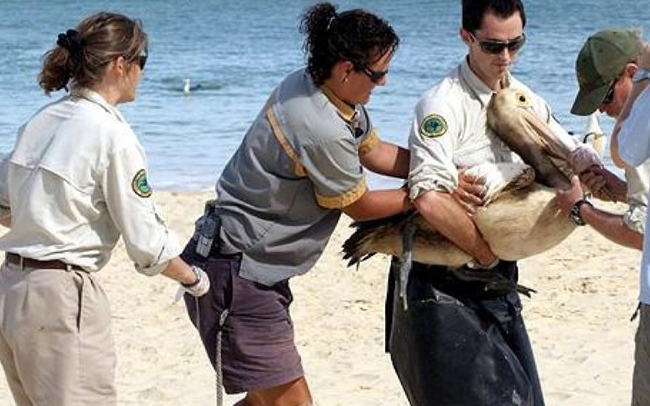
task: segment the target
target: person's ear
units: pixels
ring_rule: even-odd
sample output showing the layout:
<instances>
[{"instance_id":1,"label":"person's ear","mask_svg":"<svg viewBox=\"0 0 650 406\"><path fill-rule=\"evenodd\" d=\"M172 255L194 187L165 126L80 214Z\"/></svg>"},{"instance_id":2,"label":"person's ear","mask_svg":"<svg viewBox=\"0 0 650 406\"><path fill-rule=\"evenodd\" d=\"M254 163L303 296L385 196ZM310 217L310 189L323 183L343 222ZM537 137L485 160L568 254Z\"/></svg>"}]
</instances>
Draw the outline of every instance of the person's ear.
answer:
<instances>
[{"instance_id":1,"label":"person's ear","mask_svg":"<svg viewBox=\"0 0 650 406\"><path fill-rule=\"evenodd\" d=\"M352 62L343 60L345 61L338 61L335 70L337 76L336 79L342 83L348 81L348 78L354 70L354 66Z\"/></svg>"},{"instance_id":2,"label":"person's ear","mask_svg":"<svg viewBox=\"0 0 650 406\"><path fill-rule=\"evenodd\" d=\"M460 34L461 39L465 44L469 45L471 41L471 35L469 31L463 28L462 27L459 31L459 36Z\"/></svg>"},{"instance_id":3,"label":"person's ear","mask_svg":"<svg viewBox=\"0 0 650 406\"><path fill-rule=\"evenodd\" d=\"M625 65L624 71L627 76L632 77L634 74L639 68L639 67L636 63L632 62L630 62Z\"/></svg>"},{"instance_id":4,"label":"person's ear","mask_svg":"<svg viewBox=\"0 0 650 406\"><path fill-rule=\"evenodd\" d=\"M109 65L109 70L113 71L115 74L119 76L124 74L127 70L128 66L127 62L123 56L119 56L115 58L114 58Z\"/></svg>"}]
</instances>

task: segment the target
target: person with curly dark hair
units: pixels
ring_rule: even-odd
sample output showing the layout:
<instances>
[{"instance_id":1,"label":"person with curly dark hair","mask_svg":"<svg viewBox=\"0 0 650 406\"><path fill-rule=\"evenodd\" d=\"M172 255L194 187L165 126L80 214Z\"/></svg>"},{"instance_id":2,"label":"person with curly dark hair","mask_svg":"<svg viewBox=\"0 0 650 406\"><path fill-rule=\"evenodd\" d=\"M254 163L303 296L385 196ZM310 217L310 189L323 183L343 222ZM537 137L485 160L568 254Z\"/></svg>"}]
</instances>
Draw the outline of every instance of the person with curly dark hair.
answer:
<instances>
[{"instance_id":1,"label":"person with curly dark hair","mask_svg":"<svg viewBox=\"0 0 650 406\"><path fill-rule=\"evenodd\" d=\"M289 74L271 94L266 104L248 130L240 146L225 168L216 185L217 199L206 204L206 211L197 223L197 230L184 251L182 258L205 269L211 280L213 294L198 299L185 295L188 312L200 334L219 381L228 393L247 393L238 405L254 406L271 405L289 406L310 405L312 400L295 343L289 308L292 301L289 279L309 271L322 253L342 213L356 220L381 218L407 210L410 204L403 189L368 191L364 168L386 175L403 178L407 177L409 156L407 150L380 140L364 107L375 88L386 84L390 63L399 42L398 36L386 21L367 11L356 9L339 12L331 3L319 3L306 10L299 29L305 36L304 49L307 55L307 66Z\"/></svg>"}]
</instances>

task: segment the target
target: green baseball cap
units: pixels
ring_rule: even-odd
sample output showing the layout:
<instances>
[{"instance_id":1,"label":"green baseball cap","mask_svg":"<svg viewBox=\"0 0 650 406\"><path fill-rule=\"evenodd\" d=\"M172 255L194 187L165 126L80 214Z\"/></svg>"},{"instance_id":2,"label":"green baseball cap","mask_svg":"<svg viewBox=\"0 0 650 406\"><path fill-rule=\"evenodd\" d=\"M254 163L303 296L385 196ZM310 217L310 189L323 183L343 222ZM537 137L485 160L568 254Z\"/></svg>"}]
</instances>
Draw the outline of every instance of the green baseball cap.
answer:
<instances>
[{"instance_id":1,"label":"green baseball cap","mask_svg":"<svg viewBox=\"0 0 650 406\"><path fill-rule=\"evenodd\" d=\"M632 30L618 29L611 29L598 32L587 39L580 52L576 61L576 70L579 86L579 90L571 110L573 114L585 116L594 112L601 104L613 82L620 76L627 63L635 61L643 44L640 32Z\"/></svg>"}]
</instances>

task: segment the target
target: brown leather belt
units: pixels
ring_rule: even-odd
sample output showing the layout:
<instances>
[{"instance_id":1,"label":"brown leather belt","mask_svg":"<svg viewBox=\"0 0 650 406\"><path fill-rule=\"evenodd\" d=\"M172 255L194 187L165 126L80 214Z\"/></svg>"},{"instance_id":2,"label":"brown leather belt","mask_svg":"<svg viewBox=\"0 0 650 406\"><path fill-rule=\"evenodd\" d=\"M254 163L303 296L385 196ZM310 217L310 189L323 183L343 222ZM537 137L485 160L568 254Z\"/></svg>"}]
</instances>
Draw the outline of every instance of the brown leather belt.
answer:
<instances>
[{"instance_id":1,"label":"brown leather belt","mask_svg":"<svg viewBox=\"0 0 650 406\"><path fill-rule=\"evenodd\" d=\"M73 270L84 271L84 269L76 265L71 265L59 260L52 260L42 261L29 258L23 257L17 254L8 252L6 255L6 262L14 264L19 266L22 268L47 269Z\"/></svg>"}]
</instances>

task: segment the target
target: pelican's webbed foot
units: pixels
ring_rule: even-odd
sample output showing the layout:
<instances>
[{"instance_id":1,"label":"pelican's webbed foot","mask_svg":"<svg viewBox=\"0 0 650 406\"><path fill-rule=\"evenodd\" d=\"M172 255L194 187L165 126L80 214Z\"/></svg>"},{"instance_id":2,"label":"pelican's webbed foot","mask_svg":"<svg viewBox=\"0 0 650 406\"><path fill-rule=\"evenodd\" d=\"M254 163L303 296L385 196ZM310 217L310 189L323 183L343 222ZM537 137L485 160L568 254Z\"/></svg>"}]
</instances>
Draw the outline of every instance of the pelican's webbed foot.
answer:
<instances>
[{"instance_id":1,"label":"pelican's webbed foot","mask_svg":"<svg viewBox=\"0 0 650 406\"><path fill-rule=\"evenodd\" d=\"M506 277L498 273L487 270L477 270L465 267L459 267L454 272L455 276L460 280L468 282L474 282L484 284L484 288L485 292L495 293L501 295L503 295L516 292L531 298L531 293L538 293L534 289L526 287L526 286L514 283Z\"/></svg>"}]
</instances>

